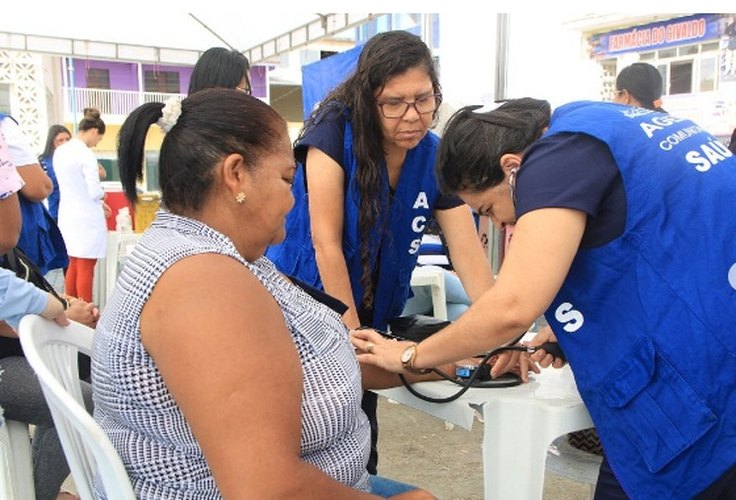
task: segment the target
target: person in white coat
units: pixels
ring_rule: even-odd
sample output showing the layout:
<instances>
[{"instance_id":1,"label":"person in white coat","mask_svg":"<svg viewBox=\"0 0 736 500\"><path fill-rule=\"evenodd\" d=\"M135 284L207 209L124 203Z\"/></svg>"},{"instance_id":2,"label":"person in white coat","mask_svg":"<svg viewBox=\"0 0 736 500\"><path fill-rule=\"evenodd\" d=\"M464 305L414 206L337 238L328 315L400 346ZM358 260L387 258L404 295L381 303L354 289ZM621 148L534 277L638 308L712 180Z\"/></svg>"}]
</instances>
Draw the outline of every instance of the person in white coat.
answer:
<instances>
[{"instance_id":1,"label":"person in white coat","mask_svg":"<svg viewBox=\"0 0 736 500\"><path fill-rule=\"evenodd\" d=\"M103 137L105 130L105 125L98 110L93 108L85 108L84 117L79 123L77 137L58 147L55 152L53 159L60 191L59 218L58 224L64 238L70 260L65 281L66 293L79 298L92 303L92 286L95 266L97 259L106 257L107 229L103 207L105 194L100 181L97 160L90 148L95 147Z\"/></svg>"}]
</instances>

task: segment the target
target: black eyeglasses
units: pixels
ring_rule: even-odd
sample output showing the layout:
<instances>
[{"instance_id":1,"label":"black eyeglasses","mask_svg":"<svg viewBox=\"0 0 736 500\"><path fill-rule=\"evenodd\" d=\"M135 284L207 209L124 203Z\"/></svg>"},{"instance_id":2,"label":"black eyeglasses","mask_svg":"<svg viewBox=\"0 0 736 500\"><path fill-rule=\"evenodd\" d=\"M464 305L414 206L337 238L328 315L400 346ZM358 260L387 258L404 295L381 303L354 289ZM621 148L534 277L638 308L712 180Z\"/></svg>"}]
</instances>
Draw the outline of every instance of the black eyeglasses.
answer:
<instances>
[{"instance_id":1,"label":"black eyeglasses","mask_svg":"<svg viewBox=\"0 0 736 500\"><path fill-rule=\"evenodd\" d=\"M412 105L419 115L425 115L435 112L439 107L442 101L442 93L435 93L417 98L414 102L409 102L398 99L389 99L378 104L382 114L386 118L402 118L409 109Z\"/></svg>"},{"instance_id":2,"label":"black eyeglasses","mask_svg":"<svg viewBox=\"0 0 736 500\"><path fill-rule=\"evenodd\" d=\"M235 91L236 90L243 92L249 95L252 95L252 88L250 79L247 74L241 79L241 82L235 87Z\"/></svg>"}]
</instances>

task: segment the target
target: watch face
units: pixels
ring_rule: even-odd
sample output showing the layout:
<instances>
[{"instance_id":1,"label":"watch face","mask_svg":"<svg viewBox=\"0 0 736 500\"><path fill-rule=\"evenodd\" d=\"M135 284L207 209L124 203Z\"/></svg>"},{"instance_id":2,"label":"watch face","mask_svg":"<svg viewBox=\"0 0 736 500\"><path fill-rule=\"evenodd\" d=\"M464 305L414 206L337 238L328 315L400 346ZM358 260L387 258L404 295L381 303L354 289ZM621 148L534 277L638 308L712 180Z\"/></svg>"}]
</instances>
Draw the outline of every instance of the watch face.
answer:
<instances>
[{"instance_id":1,"label":"watch face","mask_svg":"<svg viewBox=\"0 0 736 500\"><path fill-rule=\"evenodd\" d=\"M401 356L401 362L404 363L408 363L411 359L412 358L415 347L416 346L410 346L404 350Z\"/></svg>"}]
</instances>

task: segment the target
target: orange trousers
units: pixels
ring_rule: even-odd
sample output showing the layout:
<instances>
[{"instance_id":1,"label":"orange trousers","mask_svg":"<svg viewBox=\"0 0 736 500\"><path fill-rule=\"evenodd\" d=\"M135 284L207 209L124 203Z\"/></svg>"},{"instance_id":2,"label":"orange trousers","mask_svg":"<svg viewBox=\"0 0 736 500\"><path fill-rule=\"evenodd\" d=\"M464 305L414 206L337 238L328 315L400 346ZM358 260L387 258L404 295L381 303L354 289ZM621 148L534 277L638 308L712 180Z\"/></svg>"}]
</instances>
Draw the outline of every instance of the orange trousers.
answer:
<instances>
[{"instance_id":1,"label":"orange trousers","mask_svg":"<svg viewBox=\"0 0 736 500\"><path fill-rule=\"evenodd\" d=\"M81 258L69 256L69 265L66 273L65 282L65 293L70 296L79 298L87 302L92 302L94 269L96 264L97 259Z\"/></svg>"}]
</instances>

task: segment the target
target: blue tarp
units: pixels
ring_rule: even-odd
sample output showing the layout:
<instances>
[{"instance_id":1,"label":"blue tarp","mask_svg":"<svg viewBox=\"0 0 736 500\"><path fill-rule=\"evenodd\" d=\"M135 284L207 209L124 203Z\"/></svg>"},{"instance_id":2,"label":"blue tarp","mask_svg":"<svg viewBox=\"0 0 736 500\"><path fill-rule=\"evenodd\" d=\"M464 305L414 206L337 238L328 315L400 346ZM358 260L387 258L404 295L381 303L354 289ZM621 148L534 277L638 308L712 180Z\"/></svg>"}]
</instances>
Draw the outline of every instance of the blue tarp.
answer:
<instances>
[{"instance_id":1,"label":"blue tarp","mask_svg":"<svg viewBox=\"0 0 736 500\"><path fill-rule=\"evenodd\" d=\"M305 120L311 113L315 105L319 103L329 92L351 74L354 70L363 45L359 45L347 51L333 55L317 62L302 66L302 84L303 106Z\"/></svg>"}]
</instances>

